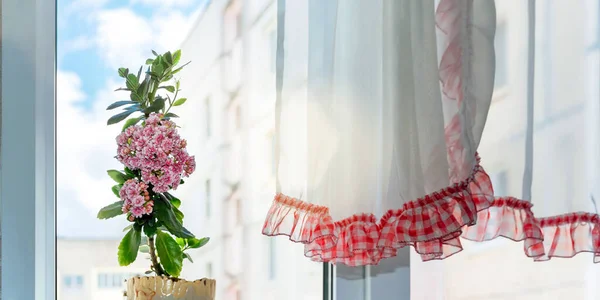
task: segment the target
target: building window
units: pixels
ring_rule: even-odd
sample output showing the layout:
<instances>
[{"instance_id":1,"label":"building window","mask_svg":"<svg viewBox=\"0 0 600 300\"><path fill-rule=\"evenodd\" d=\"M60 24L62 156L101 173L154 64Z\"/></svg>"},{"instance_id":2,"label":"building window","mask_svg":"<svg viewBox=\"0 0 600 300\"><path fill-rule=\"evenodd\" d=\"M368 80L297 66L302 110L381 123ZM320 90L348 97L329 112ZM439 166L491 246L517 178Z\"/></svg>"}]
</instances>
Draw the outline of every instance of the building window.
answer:
<instances>
[{"instance_id":1,"label":"building window","mask_svg":"<svg viewBox=\"0 0 600 300\"><path fill-rule=\"evenodd\" d=\"M504 196L508 196L508 190L507 192L508 187L507 172L505 171L500 171L502 172L493 173L491 177L492 184L494 191L494 195L500 197Z\"/></svg>"},{"instance_id":2,"label":"building window","mask_svg":"<svg viewBox=\"0 0 600 300\"><path fill-rule=\"evenodd\" d=\"M108 287L107 281L108 277L108 275L104 273L100 273L102 274L98 274L98 288L103 289Z\"/></svg>"},{"instance_id":3,"label":"building window","mask_svg":"<svg viewBox=\"0 0 600 300\"><path fill-rule=\"evenodd\" d=\"M79 288L81 288L83 285L83 276L81 275L77 275L75 278L75 286Z\"/></svg>"},{"instance_id":4,"label":"building window","mask_svg":"<svg viewBox=\"0 0 600 300\"><path fill-rule=\"evenodd\" d=\"M276 273L276 266L275 245L276 239L272 238L267 239L269 243L268 245L269 249L268 254L268 276L269 280L271 280L275 279Z\"/></svg>"},{"instance_id":5,"label":"building window","mask_svg":"<svg viewBox=\"0 0 600 300\"><path fill-rule=\"evenodd\" d=\"M212 271L213 273L212 262L211 264L210 262L206 264L206 274L208 278L212 278L213 276Z\"/></svg>"},{"instance_id":6,"label":"building window","mask_svg":"<svg viewBox=\"0 0 600 300\"><path fill-rule=\"evenodd\" d=\"M64 276L64 284L66 288L71 288L72 286L72 277L70 276Z\"/></svg>"},{"instance_id":7,"label":"building window","mask_svg":"<svg viewBox=\"0 0 600 300\"><path fill-rule=\"evenodd\" d=\"M211 98L209 97L208 96L205 100L205 106L206 130L206 136L209 137L210 137L212 133L211 118Z\"/></svg>"},{"instance_id":8,"label":"building window","mask_svg":"<svg viewBox=\"0 0 600 300\"><path fill-rule=\"evenodd\" d=\"M505 22L500 22L496 28L495 43L496 66L495 79L495 88L498 89L507 86L508 82L508 64L507 57L508 51L507 26Z\"/></svg>"},{"instance_id":9,"label":"building window","mask_svg":"<svg viewBox=\"0 0 600 300\"><path fill-rule=\"evenodd\" d=\"M139 274L129 273L99 273L98 276L98 280L97 284L99 289L120 289L125 285L125 281L130 278L136 276L140 276ZM80 280L83 281L83 278Z\"/></svg>"},{"instance_id":10,"label":"building window","mask_svg":"<svg viewBox=\"0 0 600 300\"><path fill-rule=\"evenodd\" d=\"M206 216L209 217L210 217L211 213L211 183L210 179L207 179L205 182L205 194L206 202L205 200L206 210Z\"/></svg>"}]
</instances>

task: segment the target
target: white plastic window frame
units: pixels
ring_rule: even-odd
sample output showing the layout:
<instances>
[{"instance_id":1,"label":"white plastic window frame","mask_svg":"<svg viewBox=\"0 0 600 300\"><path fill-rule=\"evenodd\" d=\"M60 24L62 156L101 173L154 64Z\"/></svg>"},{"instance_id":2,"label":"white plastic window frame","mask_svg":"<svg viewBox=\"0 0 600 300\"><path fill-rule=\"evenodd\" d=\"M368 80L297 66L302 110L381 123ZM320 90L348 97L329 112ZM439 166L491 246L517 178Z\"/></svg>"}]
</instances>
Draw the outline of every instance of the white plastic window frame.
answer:
<instances>
[{"instance_id":1,"label":"white plastic window frame","mask_svg":"<svg viewBox=\"0 0 600 300\"><path fill-rule=\"evenodd\" d=\"M2 123L0 173L0 224L2 242L1 253L1 284L0 297L5 300L56 299L55 198L56 95L55 91L56 67L56 1L46 0L2 0L1 22L2 74Z\"/></svg>"}]
</instances>

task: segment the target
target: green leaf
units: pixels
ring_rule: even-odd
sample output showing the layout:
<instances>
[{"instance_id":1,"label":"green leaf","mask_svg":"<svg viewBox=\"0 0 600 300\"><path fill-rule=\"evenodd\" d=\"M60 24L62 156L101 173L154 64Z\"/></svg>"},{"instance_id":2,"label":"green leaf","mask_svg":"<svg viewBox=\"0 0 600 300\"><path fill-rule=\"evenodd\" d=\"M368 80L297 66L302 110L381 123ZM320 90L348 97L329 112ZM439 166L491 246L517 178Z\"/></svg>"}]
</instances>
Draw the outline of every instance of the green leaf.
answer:
<instances>
[{"instance_id":1,"label":"green leaf","mask_svg":"<svg viewBox=\"0 0 600 300\"><path fill-rule=\"evenodd\" d=\"M126 80L126 87L132 90L136 90L139 85L138 77L137 77L133 74L128 74Z\"/></svg>"},{"instance_id":2,"label":"green leaf","mask_svg":"<svg viewBox=\"0 0 600 300\"><path fill-rule=\"evenodd\" d=\"M131 92L130 95L130 99L136 102L141 102L143 101L142 97L135 92Z\"/></svg>"},{"instance_id":3,"label":"green leaf","mask_svg":"<svg viewBox=\"0 0 600 300\"><path fill-rule=\"evenodd\" d=\"M174 106L179 106L183 104L187 101L187 98L181 98L177 100L176 100L173 105Z\"/></svg>"},{"instance_id":4,"label":"green leaf","mask_svg":"<svg viewBox=\"0 0 600 300\"><path fill-rule=\"evenodd\" d=\"M125 131L127 128L136 124L144 117L143 116L139 116L139 117L127 119L123 126L122 131ZM134 176L131 177L135 177L135 174Z\"/></svg>"},{"instance_id":5,"label":"green leaf","mask_svg":"<svg viewBox=\"0 0 600 300\"><path fill-rule=\"evenodd\" d=\"M122 100L124 101L118 101L113 103L106 108L106 110L110 110L118 107L130 104L135 104L137 103L132 101L126 100Z\"/></svg>"},{"instance_id":6,"label":"green leaf","mask_svg":"<svg viewBox=\"0 0 600 300\"><path fill-rule=\"evenodd\" d=\"M181 56L181 50L176 50L173 54L173 65L177 65L179 63Z\"/></svg>"},{"instance_id":7,"label":"green leaf","mask_svg":"<svg viewBox=\"0 0 600 300\"><path fill-rule=\"evenodd\" d=\"M176 92L175 91L175 87L173 86L161 86L160 88L166 89L168 91L172 93Z\"/></svg>"},{"instance_id":8,"label":"green leaf","mask_svg":"<svg viewBox=\"0 0 600 300\"><path fill-rule=\"evenodd\" d=\"M154 101L149 107L144 110L145 113L158 112L162 109L164 108L165 101L163 98L159 97L157 97Z\"/></svg>"},{"instance_id":9,"label":"green leaf","mask_svg":"<svg viewBox=\"0 0 600 300\"><path fill-rule=\"evenodd\" d=\"M141 74L143 66L140 66L140 67L137 74L137 81L139 81Z\"/></svg>"},{"instance_id":10,"label":"green leaf","mask_svg":"<svg viewBox=\"0 0 600 300\"><path fill-rule=\"evenodd\" d=\"M141 232L134 229L133 227L124 237L121 242L118 248L118 261L120 266L125 266L129 265L135 261L137 257L138 251L141 241Z\"/></svg>"},{"instance_id":11,"label":"green leaf","mask_svg":"<svg viewBox=\"0 0 600 300\"><path fill-rule=\"evenodd\" d=\"M177 237L176 240L176 241L182 248L186 246L186 240L182 238Z\"/></svg>"},{"instance_id":12,"label":"green leaf","mask_svg":"<svg viewBox=\"0 0 600 300\"><path fill-rule=\"evenodd\" d=\"M132 91L128 88L124 88L120 87L122 88L118 88L113 91Z\"/></svg>"},{"instance_id":13,"label":"green leaf","mask_svg":"<svg viewBox=\"0 0 600 300\"><path fill-rule=\"evenodd\" d=\"M133 229L133 224L131 224L127 226L123 229L123 232L125 232L131 229L132 227Z\"/></svg>"},{"instance_id":14,"label":"green leaf","mask_svg":"<svg viewBox=\"0 0 600 300\"><path fill-rule=\"evenodd\" d=\"M155 235L157 231L155 224L150 224L148 223L144 225L143 230L146 235L147 236L151 237Z\"/></svg>"},{"instance_id":15,"label":"green leaf","mask_svg":"<svg viewBox=\"0 0 600 300\"><path fill-rule=\"evenodd\" d=\"M149 246L147 245L141 245L139 248L139 252L144 253L149 253L150 251Z\"/></svg>"},{"instance_id":16,"label":"green leaf","mask_svg":"<svg viewBox=\"0 0 600 300\"><path fill-rule=\"evenodd\" d=\"M141 97L143 98L144 95L147 95L148 89L148 85L149 85L147 80L145 79L144 79L136 91L137 94Z\"/></svg>"},{"instance_id":17,"label":"green leaf","mask_svg":"<svg viewBox=\"0 0 600 300\"><path fill-rule=\"evenodd\" d=\"M137 176L132 170L127 167L124 168L125 173L128 177L133 178Z\"/></svg>"},{"instance_id":18,"label":"green leaf","mask_svg":"<svg viewBox=\"0 0 600 300\"><path fill-rule=\"evenodd\" d=\"M152 59L147 59L145 63L147 65L151 65L152 64L154 60Z\"/></svg>"},{"instance_id":19,"label":"green leaf","mask_svg":"<svg viewBox=\"0 0 600 300\"><path fill-rule=\"evenodd\" d=\"M192 238L195 236L185 228L179 220L177 216L173 210L173 207L165 196L160 193L158 199L154 203L154 211L159 221L161 221L170 233L178 237L185 238Z\"/></svg>"},{"instance_id":20,"label":"green leaf","mask_svg":"<svg viewBox=\"0 0 600 300\"><path fill-rule=\"evenodd\" d=\"M120 196L119 192L122 187L122 184L117 184L119 185L114 185L112 188L113 193L119 198L120 198Z\"/></svg>"},{"instance_id":21,"label":"green leaf","mask_svg":"<svg viewBox=\"0 0 600 300\"><path fill-rule=\"evenodd\" d=\"M168 65L173 65L173 57L171 53L171 52L167 51L169 52L166 52L163 56Z\"/></svg>"},{"instance_id":22,"label":"green leaf","mask_svg":"<svg viewBox=\"0 0 600 300\"><path fill-rule=\"evenodd\" d=\"M126 175L121 172L117 170L108 170L107 172L110 177L116 182L120 184L123 184L126 180Z\"/></svg>"},{"instance_id":23,"label":"green leaf","mask_svg":"<svg viewBox=\"0 0 600 300\"><path fill-rule=\"evenodd\" d=\"M157 56L158 56L157 52L153 50L151 50L154 55Z\"/></svg>"},{"instance_id":24,"label":"green leaf","mask_svg":"<svg viewBox=\"0 0 600 300\"><path fill-rule=\"evenodd\" d=\"M107 125L110 125L115 124L123 120L137 110L127 110L120 113L111 117L107 122Z\"/></svg>"},{"instance_id":25,"label":"green leaf","mask_svg":"<svg viewBox=\"0 0 600 300\"><path fill-rule=\"evenodd\" d=\"M164 193L167 199L169 200L171 204L177 208L179 208L181 204L181 200L177 198L171 194L167 192Z\"/></svg>"},{"instance_id":26,"label":"green leaf","mask_svg":"<svg viewBox=\"0 0 600 300\"><path fill-rule=\"evenodd\" d=\"M129 70L126 68L119 68L118 71L119 76L123 78L125 78L128 74Z\"/></svg>"},{"instance_id":27,"label":"green leaf","mask_svg":"<svg viewBox=\"0 0 600 300\"><path fill-rule=\"evenodd\" d=\"M210 238L208 237L203 237L205 238L197 239L195 238L187 239L187 244L189 247L190 248L194 248L194 249L203 247L204 246L209 242Z\"/></svg>"},{"instance_id":28,"label":"green leaf","mask_svg":"<svg viewBox=\"0 0 600 300\"><path fill-rule=\"evenodd\" d=\"M160 56L158 56L154 61L151 68L151 71L157 74L159 77L163 75L164 69L163 65L162 64L162 57Z\"/></svg>"},{"instance_id":29,"label":"green leaf","mask_svg":"<svg viewBox=\"0 0 600 300\"><path fill-rule=\"evenodd\" d=\"M124 202L125 201L117 201L103 208L98 212L97 217L99 219L107 219L115 217L123 214L122 209Z\"/></svg>"},{"instance_id":30,"label":"green leaf","mask_svg":"<svg viewBox=\"0 0 600 300\"><path fill-rule=\"evenodd\" d=\"M146 275L148 275L154 273L154 271L150 270L148 270L143 273Z\"/></svg>"},{"instance_id":31,"label":"green leaf","mask_svg":"<svg viewBox=\"0 0 600 300\"><path fill-rule=\"evenodd\" d=\"M192 61L188 62L180 67L172 71L171 74L175 74L182 70L182 69L190 63L192 63L190 62Z\"/></svg>"},{"instance_id":32,"label":"green leaf","mask_svg":"<svg viewBox=\"0 0 600 300\"><path fill-rule=\"evenodd\" d=\"M191 263L195 263L194 262L189 254L184 252L183 254L184 258L187 258Z\"/></svg>"},{"instance_id":33,"label":"green leaf","mask_svg":"<svg viewBox=\"0 0 600 300\"><path fill-rule=\"evenodd\" d=\"M182 269L183 261L183 253L180 247L174 239L168 234L161 231L157 231L156 245L157 253L164 270L174 277L178 277Z\"/></svg>"},{"instance_id":34,"label":"green leaf","mask_svg":"<svg viewBox=\"0 0 600 300\"><path fill-rule=\"evenodd\" d=\"M184 215L177 207L173 206L172 205L172 209L175 214L176 217L179 222L179 223L183 224Z\"/></svg>"},{"instance_id":35,"label":"green leaf","mask_svg":"<svg viewBox=\"0 0 600 300\"><path fill-rule=\"evenodd\" d=\"M179 118L179 116L173 113L169 112L170 113L165 114L164 117L167 118Z\"/></svg>"}]
</instances>

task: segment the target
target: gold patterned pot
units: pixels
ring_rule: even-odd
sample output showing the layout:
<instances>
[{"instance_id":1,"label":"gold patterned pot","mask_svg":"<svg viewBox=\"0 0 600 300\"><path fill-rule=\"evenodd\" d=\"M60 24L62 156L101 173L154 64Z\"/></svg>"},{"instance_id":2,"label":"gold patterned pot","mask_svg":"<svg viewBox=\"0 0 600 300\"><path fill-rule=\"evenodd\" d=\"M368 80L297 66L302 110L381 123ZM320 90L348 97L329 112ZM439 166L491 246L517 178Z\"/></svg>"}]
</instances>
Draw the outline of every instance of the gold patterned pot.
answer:
<instances>
[{"instance_id":1,"label":"gold patterned pot","mask_svg":"<svg viewBox=\"0 0 600 300\"><path fill-rule=\"evenodd\" d=\"M125 296L127 300L214 300L215 296L216 281L214 280L205 278L191 282L183 279L174 279L166 277L152 276L154 277L133 277L127 280L127 288Z\"/></svg>"}]
</instances>

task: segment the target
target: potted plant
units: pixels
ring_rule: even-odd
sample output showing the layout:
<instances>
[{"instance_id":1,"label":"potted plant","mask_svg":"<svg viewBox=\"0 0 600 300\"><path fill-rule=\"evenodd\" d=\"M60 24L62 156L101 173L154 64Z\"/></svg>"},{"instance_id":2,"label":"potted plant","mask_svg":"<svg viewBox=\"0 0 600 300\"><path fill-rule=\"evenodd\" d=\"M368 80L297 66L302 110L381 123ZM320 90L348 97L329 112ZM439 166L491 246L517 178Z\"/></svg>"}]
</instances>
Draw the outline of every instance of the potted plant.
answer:
<instances>
[{"instance_id":1,"label":"potted plant","mask_svg":"<svg viewBox=\"0 0 600 300\"><path fill-rule=\"evenodd\" d=\"M125 120L122 131L117 137L117 159L124 165L123 170L107 170L108 174L116 183L111 189L120 200L101 209L98 214L98 219L107 219L124 215L131 224L125 228L126 233L118 247L118 261L121 266L127 266L134 262L140 252L149 254L151 263L146 275L155 275L128 279L126 295L128 300L161 299L214 300L215 288L215 281L208 279L189 281L178 278L182 270L184 259L192 260L187 250L200 248L208 243L209 237L197 238L183 226L184 215L179 209L181 201L171 192L184 182L182 178L191 175L195 169L195 158L187 153L185 140L180 137L173 119L179 117L170 110L186 103L186 98L178 98L181 83L173 77L188 63L178 67L181 55L181 50L168 52L160 55L153 50L154 57L146 60L146 72L142 72L145 66L140 67L137 73L130 73L127 68L119 68L118 73L125 81L126 86L116 91L128 91L130 100L118 101L108 106L108 110L122 107L123 111L109 118L107 125L116 124Z\"/></svg>"}]
</instances>

